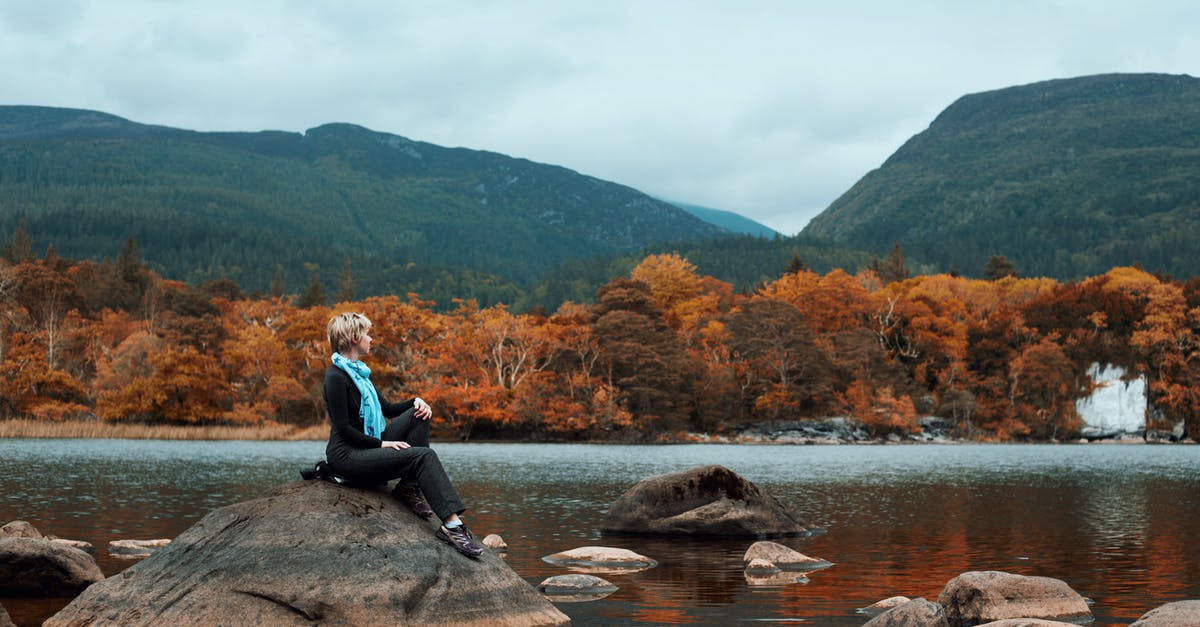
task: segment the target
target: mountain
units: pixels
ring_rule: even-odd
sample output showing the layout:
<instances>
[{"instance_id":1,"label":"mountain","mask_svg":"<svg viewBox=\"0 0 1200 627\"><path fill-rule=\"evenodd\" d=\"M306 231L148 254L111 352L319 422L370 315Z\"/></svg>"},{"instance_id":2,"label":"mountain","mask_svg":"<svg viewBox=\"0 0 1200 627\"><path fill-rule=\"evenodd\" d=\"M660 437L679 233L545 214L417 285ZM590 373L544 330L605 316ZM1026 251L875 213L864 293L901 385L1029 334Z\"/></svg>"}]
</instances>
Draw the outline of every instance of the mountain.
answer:
<instances>
[{"instance_id":1,"label":"mountain","mask_svg":"<svg viewBox=\"0 0 1200 627\"><path fill-rule=\"evenodd\" d=\"M758 222L733 212L679 202L667 201L704 221L731 232L768 238L780 235L777 231Z\"/></svg>"},{"instance_id":2,"label":"mountain","mask_svg":"<svg viewBox=\"0 0 1200 627\"><path fill-rule=\"evenodd\" d=\"M910 258L927 261L939 268L977 275L991 255L1005 255L1025 274L1071 279L1102 273L1113 266L1133 264L1183 277L1200 274L1200 91L1200 78L1157 74L1110 74L1049 81L964 96L938 115L928 129L911 138L880 167L866 175L806 227L803 234L882 254L897 242Z\"/></svg>"},{"instance_id":3,"label":"mountain","mask_svg":"<svg viewBox=\"0 0 1200 627\"><path fill-rule=\"evenodd\" d=\"M250 290L266 290L278 269L292 292L316 276L331 286L349 265L357 295L419 291L422 296L489 293L498 301L566 261L633 252L662 241L710 239L728 232L634 189L555 166L484 151L443 147L349 124L328 124L300 132L199 132L137 123L99 111L4 105L0 109L0 234L11 233L22 218L38 252L51 243L59 255L76 259L114 257L130 235L134 237L146 262L165 276L192 282L225 277Z\"/></svg>"}]
</instances>

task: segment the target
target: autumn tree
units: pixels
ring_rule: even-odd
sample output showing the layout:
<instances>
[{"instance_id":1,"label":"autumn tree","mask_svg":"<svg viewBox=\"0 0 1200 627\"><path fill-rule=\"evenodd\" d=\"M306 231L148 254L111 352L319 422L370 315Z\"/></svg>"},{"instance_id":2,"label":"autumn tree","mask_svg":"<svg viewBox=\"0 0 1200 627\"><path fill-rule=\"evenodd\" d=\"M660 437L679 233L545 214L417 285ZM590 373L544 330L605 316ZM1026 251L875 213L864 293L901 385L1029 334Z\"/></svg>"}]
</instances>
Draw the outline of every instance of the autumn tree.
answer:
<instances>
[{"instance_id":1,"label":"autumn tree","mask_svg":"<svg viewBox=\"0 0 1200 627\"><path fill-rule=\"evenodd\" d=\"M1041 439L1067 437L1077 435L1082 423L1075 409L1075 401L1090 392L1090 381L1082 370L1070 361L1051 335L1025 348L1012 363L1009 371L1011 412L1009 426L1001 431L1000 436L1030 436Z\"/></svg>"},{"instance_id":2,"label":"autumn tree","mask_svg":"<svg viewBox=\"0 0 1200 627\"><path fill-rule=\"evenodd\" d=\"M1194 417L1200 414L1200 308L1189 307L1182 286L1170 283L1160 283L1149 289L1145 315L1132 335L1131 342L1141 353L1150 387L1149 399L1162 419L1156 420L1151 416L1147 426L1170 430L1175 421L1183 421L1189 435L1200 433L1200 425Z\"/></svg>"},{"instance_id":3,"label":"autumn tree","mask_svg":"<svg viewBox=\"0 0 1200 627\"><path fill-rule=\"evenodd\" d=\"M800 312L786 303L762 297L749 300L727 318L732 355L742 363L741 379L746 400L757 414L767 419L795 418L814 410L825 408L833 399L829 375L829 363L813 343L811 334Z\"/></svg>"},{"instance_id":4,"label":"autumn tree","mask_svg":"<svg viewBox=\"0 0 1200 627\"><path fill-rule=\"evenodd\" d=\"M693 362L678 343L675 335L665 322L663 314L645 283L631 279L617 278L598 290L593 331L599 347L602 374L619 392L618 403L634 417L635 423L643 433L669 432L685 428L689 424L693 411L692 387L697 372Z\"/></svg>"},{"instance_id":5,"label":"autumn tree","mask_svg":"<svg viewBox=\"0 0 1200 627\"><path fill-rule=\"evenodd\" d=\"M56 366L62 325L64 320L70 312L78 308L83 303L72 280L38 263L24 262L14 267L14 299L27 313L33 324L42 331L46 347L46 361L52 368Z\"/></svg>"},{"instance_id":6,"label":"autumn tree","mask_svg":"<svg viewBox=\"0 0 1200 627\"><path fill-rule=\"evenodd\" d=\"M202 354L192 346L169 347L149 355L150 375L142 377L135 377L127 384L100 397L97 403L97 410L102 418L109 421L156 422L183 425L206 424L220 424L232 405L224 368L215 357Z\"/></svg>"}]
</instances>

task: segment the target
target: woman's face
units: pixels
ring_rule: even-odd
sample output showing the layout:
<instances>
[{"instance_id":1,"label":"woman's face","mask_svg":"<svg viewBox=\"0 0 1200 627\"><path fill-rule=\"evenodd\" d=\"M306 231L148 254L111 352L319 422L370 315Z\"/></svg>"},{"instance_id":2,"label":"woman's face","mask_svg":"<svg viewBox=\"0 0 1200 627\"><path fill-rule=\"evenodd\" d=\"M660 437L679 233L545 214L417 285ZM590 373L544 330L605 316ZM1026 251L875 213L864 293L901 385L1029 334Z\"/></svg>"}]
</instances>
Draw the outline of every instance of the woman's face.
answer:
<instances>
[{"instance_id":1,"label":"woman's face","mask_svg":"<svg viewBox=\"0 0 1200 627\"><path fill-rule=\"evenodd\" d=\"M360 355L364 355L369 354L372 341L371 337L369 334L369 330L364 330L358 342L357 342L351 347L356 350L357 350Z\"/></svg>"}]
</instances>

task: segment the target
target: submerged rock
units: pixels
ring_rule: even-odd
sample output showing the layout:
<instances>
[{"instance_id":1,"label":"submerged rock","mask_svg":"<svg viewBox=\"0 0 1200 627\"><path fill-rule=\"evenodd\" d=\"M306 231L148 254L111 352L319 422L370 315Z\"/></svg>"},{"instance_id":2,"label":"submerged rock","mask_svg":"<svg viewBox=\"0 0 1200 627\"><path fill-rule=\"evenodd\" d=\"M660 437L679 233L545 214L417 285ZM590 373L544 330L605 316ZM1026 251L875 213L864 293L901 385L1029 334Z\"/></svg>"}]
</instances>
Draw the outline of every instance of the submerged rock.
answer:
<instances>
[{"instance_id":1,"label":"submerged rock","mask_svg":"<svg viewBox=\"0 0 1200 627\"><path fill-rule=\"evenodd\" d=\"M942 606L922 598L917 598L888 609L863 625L863 627L951 627Z\"/></svg>"},{"instance_id":2,"label":"submerged rock","mask_svg":"<svg viewBox=\"0 0 1200 627\"><path fill-rule=\"evenodd\" d=\"M809 583L809 579L803 575L797 572L782 571L778 569L772 573L765 573L761 574L752 572L748 570L743 571L744 578L747 584L755 587L764 586L780 586L798 584L805 584Z\"/></svg>"},{"instance_id":3,"label":"submerged rock","mask_svg":"<svg viewBox=\"0 0 1200 627\"><path fill-rule=\"evenodd\" d=\"M42 538L20 537L0 537L0 595L25 596L67 596L76 594L93 584L103 580L104 576L93 557L84 551Z\"/></svg>"},{"instance_id":4,"label":"submerged rock","mask_svg":"<svg viewBox=\"0 0 1200 627\"><path fill-rule=\"evenodd\" d=\"M1165 604L1146 613L1133 623L1129 627L1169 627L1196 626L1200 625L1200 600L1186 600Z\"/></svg>"},{"instance_id":5,"label":"submerged rock","mask_svg":"<svg viewBox=\"0 0 1200 627\"><path fill-rule=\"evenodd\" d=\"M1005 619L1001 621L986 622L978 627L1079 627L1079 622L1048 621L1040 619ZM1170 624L1175 627L1182 627L1174 623Z\"/></svg>"},{"instance_id":6,"label":"submerged rock","mask_svg":"<svg viewBox=\"0 0 1200 627\"><path fill-rule=\"evenodd\" d=\"M91 554L95 553L95 548L91 543L83 541L65 539L53 537L46 537L52 542L81 550Z\"/></svg>"},{"instance_id":7,"label":"submerged rock","mask_svg":"<svg viewBox=\"0 0 1200 627\"><path fill-rule=\"evenodd\" d=\"M581 574L570 574L550 577L542 581L537 588L553 601L562 602L599 600L619 590L617 586L602 578L591 575Z\"/></svg>"},{"instance_id":8,"label":"submerged rock","mask_svg":"<svg viewBox=\"0 0 1200 627\"><path fill-rule=\"evenodd\" d=\"M876 615L895 607L913 600L908 597L900 595L887 598L865 607L855 610L861 614Z\"/></svg>"},{"instance_id":9,"label":"submerged rock","mask_svg":"<svg viewBox=\"0 0 1200 627\"><path fill-rule=\"evenodd\" d=\"M1032 618L1073 622L1093 618L1085 599L1061 580L1047 577L1032 577L997 571L971 571L960 575L948 582L937 600L944 609L951 626L974 625L1011 618Z\"/></svg>"},{"instance_id":10,"label":"submerged rock","mask_svg":"<svg viewBox=\"0 0 1200 627\"><path fill-rule=\"evenodd\" d=\"M482 544L487 547L497 551L506 551L509 547L502 537L496 534L489 534L482 540Z\"/></svg>"},{"instance_id":11,"label":"submerged rock","mask_svg":"<svg viewBox=\"0 0 1200 627\"><path fill-rule=\"evenodd\" d=\"M347 487L324 481L300 481L278 487L267 496L214 510L163 548L119 574L93 586L47 621L45 625L168 625L172 624L289 625L443 624L560 625L570 620L498 557L487 551L476 560L465 557L435 537L436 525L422 520L384 492Z\"/></svg>"},{"instance_id":12,"label":"submerged rock","mask_svg":"<svg viewBox=\"0 0 1200 627\"><path fill-rule=\"evenodd\" d=\"M829 567L833 564L823 559L809 557L783 545L769 541L760 541L752 544L743 556L743 562L748 564L757 559L767 560L783 570L804 571L820 570Z\"/></svg>"},{"instance_id":13,"label":"submerged rock","mask_svg":"<svg viewBox=\"0 0 1200 627\"><path fill-rule=\"evenodd\" d=\"M657 565L657 561L629 550L620 548L593 546L586 546L542 557L543 561L577 571L595 573L627 573L638 572L652 568Z\"/></svg>"},{"instance_id":14,"label":"submerged rock","mask_svg":"<svg viewBox=\"0 0 1200 627\"><path fill-rule=\"evenodd\" d=\"M111 555L125 559L138 559L147 557L154 552L170 544L171 539L162 539L140 540L127 539L121 540L109 541L108 550Z\"/></svg>"},{"instance_id":15,"label":"submerged rock","mask_svg":"<svg viewBox=\"0 0 1200 627\"><path fill-rule=\"evenodd\" d=\"M640 481L619 497L609 508L601 524L601 532L613 534L664 534L748 537L770 537L803 535L807 534L806 524L797 513L749 481L721 465L710 465L680 472L655 476Z\"/></svg>"}]
</instances>

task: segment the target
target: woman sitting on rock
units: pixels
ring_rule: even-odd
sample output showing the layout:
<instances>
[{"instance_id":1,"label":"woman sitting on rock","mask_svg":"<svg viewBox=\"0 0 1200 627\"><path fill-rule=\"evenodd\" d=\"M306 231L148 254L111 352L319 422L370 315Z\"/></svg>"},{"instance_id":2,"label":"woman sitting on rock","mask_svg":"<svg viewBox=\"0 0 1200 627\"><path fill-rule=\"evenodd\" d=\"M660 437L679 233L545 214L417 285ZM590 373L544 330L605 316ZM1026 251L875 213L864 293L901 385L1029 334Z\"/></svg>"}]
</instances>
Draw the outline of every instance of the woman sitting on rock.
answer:
<instances>
[{"instance_id":1,"label":"woman sitting on rock","mask_svg":"<svg viewBox=\"0 0 1200 627\"><path fill-rule=\"evenodd\" d=\"M372 339L368 333L372 323L359 313L343 313L333 317L326 326L332 351L332 363L324 377L323 396L331 426L326 455L329 468L335 473L356 482L379 483L400 479L392 493L421 517L427 518L435 514L443 521L437 532L438 537L468 557L477 557L484 551L459 517L465 508L436 454L429 446L431 407L420 398L392 404L379 395L369 378L370 370L360 359L370 352Z\"/></svg>"}]
</instances>

